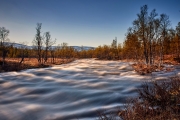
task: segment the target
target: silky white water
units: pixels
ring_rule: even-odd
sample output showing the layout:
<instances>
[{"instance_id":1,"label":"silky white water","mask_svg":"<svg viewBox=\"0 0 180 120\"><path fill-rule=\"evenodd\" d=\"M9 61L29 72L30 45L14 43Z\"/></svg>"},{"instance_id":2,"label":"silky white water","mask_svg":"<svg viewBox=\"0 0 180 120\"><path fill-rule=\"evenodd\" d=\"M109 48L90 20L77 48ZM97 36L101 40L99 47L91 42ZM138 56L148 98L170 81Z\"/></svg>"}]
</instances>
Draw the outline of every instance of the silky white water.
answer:
<instances>
[{"instance_id":1,"label":"silky white water","mask_svg":"<svg viewBox=\"0 0 180 120\"><path fill-rule=\"evenodd\" d=\"M84 59L80 60L77 60L69 64L59 65L47 68L25 70L20 72L9 72L0 74L0 120L55 120L69 120L94 119L98 118L97 115L97 111L109 110L115 110L123 106L128 98L132 97L137 95L137 88L140 88L142 83L152 79L152 75L141 76L134 72L130 64L132 63L117 61L102 61L91 59Z\"/></svg>"}]
</instances>

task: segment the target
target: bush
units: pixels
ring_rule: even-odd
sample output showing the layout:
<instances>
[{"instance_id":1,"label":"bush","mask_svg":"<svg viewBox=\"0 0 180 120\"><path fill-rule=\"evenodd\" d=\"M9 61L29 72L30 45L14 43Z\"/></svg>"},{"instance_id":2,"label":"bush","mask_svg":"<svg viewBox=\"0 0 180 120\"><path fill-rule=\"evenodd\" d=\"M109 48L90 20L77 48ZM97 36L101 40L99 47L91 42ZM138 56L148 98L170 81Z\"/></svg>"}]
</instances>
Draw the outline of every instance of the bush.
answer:
<instances>
[{"instance_id":1,"label":"bush","mask_svg":"<svg viewBox=\"0 0 180 120\"><path fill-rule=\"evenodd\" d=\"M136 72L140 74L141 75L143 75L151 73L157 71L162 71L164 67L163 66L153 65L148 65L140 63L136 63L132 65L132 66ZM170 69L169 71L171 71Z\"/></svg>"},{"instance_id":2,"label":"bush","mask_svg":"<svg viewBox=\"0 0 180 120\"><path fill-rule=\"evenodd\" d=\"M124 105L125 109L121 110L119 110L118 114L115 115L119 117L119 119L128 120L168 120L166 119L173 120L179 120L180 118L180 77L173 77L169 79L171 80L158 81L150 83L145 83L143 84L141 89L138 90L139 96L136 98L129 100L125 106ZM103 116L98 118L107 118L105 119L100 119L103 120L108 120L108 115L102 114Z\"/></svg>"}]
</instances>

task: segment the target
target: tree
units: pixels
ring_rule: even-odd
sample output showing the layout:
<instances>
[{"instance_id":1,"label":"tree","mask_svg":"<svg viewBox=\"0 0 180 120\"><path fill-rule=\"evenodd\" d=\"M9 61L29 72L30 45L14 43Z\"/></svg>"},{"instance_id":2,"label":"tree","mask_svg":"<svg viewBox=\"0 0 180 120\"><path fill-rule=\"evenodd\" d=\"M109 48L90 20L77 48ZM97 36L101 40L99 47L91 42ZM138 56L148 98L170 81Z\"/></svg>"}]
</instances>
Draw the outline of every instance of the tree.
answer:
<instances>
[{"instance_id":1,"label":"tree","mask_svg":"<svg viewBox=\"0 0 180 120\"><path fill-rule=\"evenodd\" d=\"M154 58L160 54L158 53L157 52L159 48L159 44L158 46L159 42L159 40L161 37L159 33L160 26L160 22L159 18L157 19L155 19L154 24L154 36L152 50L153 48L152 52L153 51L152 55L153 53L153 59L152 60L154 64Z\"/></svg>"},{"instance_id":2,"label":"tree","mask_svg":"<svg viewBox=\"0 0 180 120\"><path fill-rule=\"evenodd\" d=\"M45 32L44 36L45 50L44 62L47 62L48 56L48 52L52 45L55 44L56 40L52 40L51 37L50 32Z\"/></svg>"},{"instance_id":3,"label":"tree","mask_svg":"<svg viewBox=\"0 0 180 120\"><path fill-rule=\"evenodd\" d=\"M147 5L145 5L140 8L140 12L141 13L137 14L137 18L133 23L133 33L137 35L138 39L138 41L141 41L144 54L145 61L147 65L150 64L150 65L154 64L154 59L156 55L158 55L160 59L159 65L162 64L164 53L168 54L169 50L168 52L167 48L170 47L170 40L168 37L168 31L170 24L169 17L165 14L161 14L159 19L158 17L157 19L158 14L157 14L155 9L153 9L148 15L148 9ZM155 52L158 51L158 54Z\"/></svg>"},{"instance_id":4,"label":"tree","mask_svg":"<svg viewBox=\"0 0 180 120\"><path fill-rule=\"evenodd\" d=\"M167 38L168 31L170 24L169 16L168 16L165 14L161 14L160 17L160 32L161 38L159 40L160 48L159 55L160 59L160 63L161 65L163 61L163 57L164 53L163 54L164 50L164 43L167 39Z\"/></svg>"},{"instance_id":5,"label":"tree","mask_svg":"<svg viewBox=\"0 0 180 120\"><path fill-rule=\"evenodd\" d=\"M25 55L27 52L27 47L25 42L24 41L21 45L20 50L19 48L20 52L20 55L21 59L19 63L21 65L24 60L25 56Z\"/></svg>"},{"instance_id":6,"label":"tree","mask_svg":"<svg viewBox=\"0 0 180 120\"><path fill-rule=\"evenodd\" d=\"M37 57L39 64L42 64L42 45L43 43L41 33L41 29L42 23L37 23L36 32L35 39L33 41L33 45L36 52Z\"/></svg>"},{"instance_id":7,"label":"tree","mask_svg":"<svg viewBox=\"0 0 180 120\"><path fill-rule=\"evenodd\" d=\"M67 54L68 43L63 42L61 45L61 51L62 49L61 55L63 59L66 58Z\"/></svg>"},{"instance_id":8,"label":"tree","mask_svg":"<svg viewBox=\"0 0 180 120\"><path fill-rule=\"evenodd\" d=\"M138 41L138 37L135 32L134 34L131 28L130 29L129 27L128 32L126 36L126 41L125 39L123 47L124 51L125 57L129 59L133 59L131 58L138 60L141 55L140 51L141 47L141 44L139 40Z\"/></svg>"},{"instance_id":9,"label":"tree","mask_svg":"<svg viewBox=\"0 0 180 120\"><path fill-rule=\"evenodd\" d=\"M139 39L142 41L144 50L142 51L144 51L144 55L146 63L147 65L149 62L149 57L148 55L149 53L147 45L148 47L147 35L146 37L147 33L146 35L147 31L145 30L147 30L148 14L148 9L147 5L145 5L140 8L140 13L138 14L137 15L138 18L133 22L134 28L134 29L138 35Z\"/></svg>"},{"instance_id":10,"label":"tree","mask_svg":"<svg viewBox=\"0 0 180 120\"><path fill-rule=\"evenodd\" d=\"M51 46L49 50L50 50L51 58L51 63L53 63L54 65L55 61L55 48L54 48Z\"/></svg>"},{"instance_id":11,"label":"tree","mask_svg":"<svg viewBox=\"0 0 180 120\"><path fill-rule=\"evenodd\" d=\"M170 40L169 49L167 46L166 50L167 48L169 52L172 56L177 55L177 50L179 45L178 44L178 43L175 38L176 36L176 32L172 27L170 30L169 28L168 36L169 42Z\"/></svg>"},{"instance_id":12,"label":"tree","mask_svg":"<svg viewBox=\"0 0 180 120\"><path fill-rule=\"evenodd\" d=\"M180 58L180 54L179 56L180 52L180 23L179 21L177 27L176 25L176 29L177 43L177 48L178 60Z\"/></svg>"},{"instance_id":13,"label":"tree","mask_svg":"<svg viewBox=\"0 0 180 120\"><path fill-rule=\"evenodd\" d=\"M113 38L113 41L111 45L112 48L116 49L117 47L117 38L116 36L114 40Z\"/></svg>"},{"instance_id":14,"label":"tree","mask_svg":"<svg viewBox=\"0 0 180 120\"><path fill-rule=\"evenodd\" d=\"M118 53L118 58L119 60L122 59L122 47L121 43L118 43L117 49Z\"/></svg>"},{"instance_id":15,"label":"tree","mask_svg":"<svg viewBox=\"0 0 180 120\"><path fill-rule=\"evenodd\" d=\"M0 40L1 44L0 42L0 47L2 54L1 52L2 56L2 65L4 68L5 61L6 55L7 57L8 50L8 46L9 42L8 44L9 38L8 37L9 33L9 29L8 31L5 27L0 27L0 38L1 42Z\"/></svg>"},{"instance_id":16,"label":"tree","mask_svg":"<svg viewBox=\"0 0 180 120\"><path fill-rule=\"evenodd\" d=\"M153 57L154 59L153 52L154 52L153 49L153 44L155 41L154 42L155 38L154 40L155 32L155 27L156 23L155 25L156 20L157 19L155 19L158 14L157 14L155 9L153 9L150 14L148 18L148 22L147 25L148 23L147 28L147 34L148 38L147 36L149 48L149 61L151 66L154 62Z\"/></svg>"}]
</instances>

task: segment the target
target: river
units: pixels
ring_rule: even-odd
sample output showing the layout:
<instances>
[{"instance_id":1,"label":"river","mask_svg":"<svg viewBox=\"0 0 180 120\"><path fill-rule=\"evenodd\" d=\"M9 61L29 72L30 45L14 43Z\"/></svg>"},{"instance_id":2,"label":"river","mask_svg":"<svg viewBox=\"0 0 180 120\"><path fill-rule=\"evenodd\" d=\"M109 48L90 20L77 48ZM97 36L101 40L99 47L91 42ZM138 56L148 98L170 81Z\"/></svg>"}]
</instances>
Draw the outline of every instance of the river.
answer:
<instances>
[{"instance_id":1,"label":"river","mask_svg":"<svg viewBox=\"0 0 180 120\"><path fill-rule=\"evenodd\" d=\"M117 109L125 104L126 100L137 95L137 88L140 88L143 82L151 79L151 76L141 76L134 72L130 64L132 63L117 61L103 61L91 59L84 59L80 60L77 60L68 64L58 65L52 67L46 68L24 70L19 72L14 72L0 73L0 120L67 120L79 120L98 119L97 111L109 111Z\"/></svg>"}]
</instances>

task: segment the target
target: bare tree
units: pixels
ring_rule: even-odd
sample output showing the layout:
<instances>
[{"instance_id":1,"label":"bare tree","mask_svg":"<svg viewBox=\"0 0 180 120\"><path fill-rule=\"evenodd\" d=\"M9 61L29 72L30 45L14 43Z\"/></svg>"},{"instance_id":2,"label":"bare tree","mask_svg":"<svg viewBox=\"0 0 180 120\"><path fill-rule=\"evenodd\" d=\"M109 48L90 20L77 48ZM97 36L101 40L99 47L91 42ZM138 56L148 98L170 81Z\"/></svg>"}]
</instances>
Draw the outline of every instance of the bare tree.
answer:
<instances>
[{"instance_id":1,"label":"bare tree","mask_svg":"<svg viewBox=\"0 0 180 120\"><path fill-rule=\"evenodd\" d=\"M154 56L153 55L153 41L154 43L153 39L154 41L155 31L155 23L156 19L155 19L158 14L157 14L155 9L153 9L148 18L147 34L148 38L149 48L149 59L150 65L152 65L154 61L153 60Z\"/></svg>"},{"instance_id":2,"label":"bare tree","mask_svg":"<svg viewBox=\"0 0 180 120\"><path fill-rule=\"evenodd\" d=\"M140 41L142 41L144 50L144 55L146 63L147 64L149 63L149 59L148 52L149 54L148 47L148 42L146 34L147 33L147 29L148 15L148 9L147 5L145 5L141 7L140 12L141 13L137 14L138 18L133 22L134 28L139 37Z\"/></svg>"},{"instance_id":3,"label":"bare tree","mask_svg":"<svg viewBox=\"0 0 180 120\"><path fill-rule=\"evenodd\" d=\"M180 22L179 21L177 27L176 25L176 30L177 42L178 40L177 44L177 48L178 60L180 57L179 53L180 51Z\"/></svg>"},{"instance_id":4,"label":"bare tree","mask_svg":"<svg viewBox=\"0 0 180 120\"><path fill-rule=\"evenodd\" d=\"M154 60L155 56L159 55L158 54L157 51L158 43L159 45L159 40L161 37L159 33L160 26L160 22L159 18L158 18L154 20L154 36L153 41L152 52L153 56L152 61L154 64Z\"/></svg>"},{"instance_id":5,"label":"bare tree","mask_svg":"<svg viewBox=\"0 0 180 120\"><path fill-rule=\"evenodd\" d=\"M21 65L24 60L27 48L26 43L24 41L20 47L20 51L21 59L19 63Z\"/></svg>"},{"instance_id":6,"label":"bare tree","mask_svg":"<svg viewBox=\"0 0 180 120\"><path fill-rule=\"evenodd\" d=\"M164 44L166 37L167 39L167 35L170 24L169 16L168 16L165 14L161 14L160 17L160 30L161 38L159 39L160 41L159 40L160 46L159 56L160 58L160 63L159 64L161 65L163 61L163 57L164 53L163 54L164 50L164 46L163 42Z\"/></svg>"},{"instance_id":7,"label":"bare tree","mask_svg":"<svg viewBox=\"0 0 180 120\"><path fill-rule=\"evenodd\" d=\"M33 45L37 55L37 57L39 64L42 64L42 48L43 40L41 39L43 39L41 35L41 29L42 23L37 23L36 32L35 39L33 41Z\"/></svg>"},{"instance_id":8,"label":"bare tree","mask_svg":"<svg viewBox=\"0 0 180 120\"><path fill-rule=\"evenodd\" d=\"M45 32L44 35L45 51L44 62L47 62L48 56L48 52L53 44L55 44L56 40L57 39L53 40L51 38L50 32Z\"/></svg>"},{"instance_id":9,"label":"bare tree","mask_svg":"<svg viewBox=\"0 0 180 120\"><path fill-rule=\"evenodd\" d=\"M54 48L51 46L49 50L50 50L51 58L51 63L53 63L54 65L55 61L55 48Z\"/></svg>"},{"instance_id":10,"label":"bare tree","mask_svg":"<svg viewBox=\"0 0 180 120\"><path fill-rule=\"evenodd\" d=\"M63 61L65 57L66 59L67 53L68 43L63 42L61 45L62 55Z\"/></svg>"},{"instance_id":11,"label":"bare tree","mask_svg":"<svg viewBox=\"0 0 180 120\"><path fill-rule=\"evenodd\" d=\"M117 49L117 38L116 36L114 40L113 38L113 42L111 43L111 47L115 49Z\"/></svg>"},{"instance_id":12,"label":"bare tree","mask_svg":"<svg viewBox=\"0 0 180 120\"><path fill-rule=\"evenodd\" d=\"M5 27L0 27L0 38L1 42L0 40L1 44L0 42L0 48L2 52L2 66L4 67L5 62L5 58L6 58L8 51L8 47L7 49L9 42L8 44L9 38L8 37L9 33L9 29L8 31Z\"/></svg>"},{"instance_id":13,"label":"bare tree","mask_svg":"<svg viewBox=\"0 0 180 120\"><path fill-rule=\"evenodd\" d=\"M141 45L140 39L139 41L138 39L138 34L130 27L127 32L126 37L126 38L123 44L124 44L123 47L124 51L123 51L126 57L126 58L131 59L136 59L136 62L140 57L142 55L140 51Z\"/></svg>"},{"instance_id":14,"label":"bare tree","mask_svg":"<svg viewBox=\"0 0 180 120\"><path fill-rule=\"evenodd\" d=\"M159 19L157 18L155 18L159 15L157 14L155 9L153 9L148 15L148 9L147 5L145 5L141 7L140 12L137 16L138 17L133 23L133 33L137 34L139 40L142 42L145 61L148 66L148 64L152 65L154 62L155 53L156 49L155 50L155 45L159 47L157 48L158 52L160 53L158 53L160 60L159 64L162 64L164 52L165 52L164 49L165 43L167 47L168 46L169 40L167 36L168 32L168 28L170 24L169 17L165 14L161 14ZM166 48L166 53L168 52Z\"/></svg>"}]
</instances>

